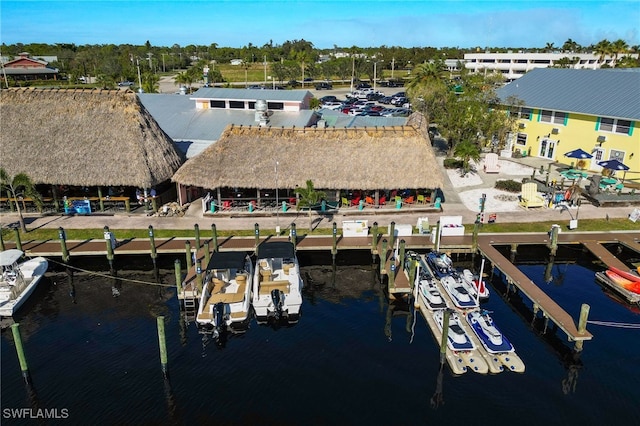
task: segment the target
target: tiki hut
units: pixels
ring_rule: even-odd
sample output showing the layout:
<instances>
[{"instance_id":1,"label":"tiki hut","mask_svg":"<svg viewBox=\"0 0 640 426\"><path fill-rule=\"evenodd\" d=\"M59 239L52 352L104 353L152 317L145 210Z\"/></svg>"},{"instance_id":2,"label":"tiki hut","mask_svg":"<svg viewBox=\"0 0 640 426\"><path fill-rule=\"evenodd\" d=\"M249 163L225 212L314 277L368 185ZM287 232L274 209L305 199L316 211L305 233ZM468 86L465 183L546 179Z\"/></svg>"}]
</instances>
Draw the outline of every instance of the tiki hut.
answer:
<instances>
[{"instance_id":1,"label":"tiki hut","mask_svg":"<svg viewBox=\"0 0 640 426\"><path fill-rule=\"evenodd\" d=\"M428 135L426 121L422 115L416 114L406 126L349 128L280 128L255 126L249 127L228 126L218 141L204 150L201 154L187 161L171 179L181 185L209 189L229 187L250 188L292 188L305 185L306 180L312 180L316 188L371 190L405 188L442 188L443 178L437 163ZM280 176L275 176L276 161Z\"/></svg>"},{"instance_id":2,"label":"tiki hut","mask_svg":"<svg viewBox=\"0 0 640 426\"><path fill-rule=\"evenodd\" d=\"M131 91L106 90L30 89L7 89L0 92L0 113L2 117L0 124L0 166L11 175L25 173L37 184L65 185L90 187L111 186L130 186L142 188L149 188L169 180L184 160L169 137L165 134Z\"/></svg>"}]
</instances>

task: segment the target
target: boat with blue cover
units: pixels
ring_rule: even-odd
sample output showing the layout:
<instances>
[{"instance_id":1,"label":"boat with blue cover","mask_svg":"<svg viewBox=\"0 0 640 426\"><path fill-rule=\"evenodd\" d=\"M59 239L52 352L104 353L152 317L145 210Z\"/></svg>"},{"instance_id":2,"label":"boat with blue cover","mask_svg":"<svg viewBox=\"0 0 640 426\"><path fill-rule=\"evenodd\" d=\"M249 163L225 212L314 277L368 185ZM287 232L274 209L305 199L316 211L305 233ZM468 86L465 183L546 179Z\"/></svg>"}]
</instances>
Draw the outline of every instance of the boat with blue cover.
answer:
<instances>
[{"instance_id":1,"label":"boat with blue cover","mask_svg":"<svg viewBox=\"0 0 640 426\"><path fill-rule=\"evenodd\" d=\"M448 340L447 344L450 349L454 351L470 351L476 349L475 345L466 333L459 318L457 313L454 311L450 311L447 339ZM433 313L433 317L441 333L443 329L444 314L444 310L438 310Z\"/></svg>"},{"instance_id":2,"label":"boat with blue cover","mask_svg":"<svg viewBox=\"0 0 640 426\"><path fill-rule=\"evenodd\" d=\"M478 310L467 313L466 318L472 329L484 347L491 354L500 353L514 352L514 347L510 342L495 325L487 310Z\"/></svg>"},{"instance_id":3,"label":"boat with blue cover","mask_svg":"<svg viewBox=\"0 0 640 426\"><path fill-rule=\"evenodd\" d=\"M440 283L452 300L455 306L461 309L470 309L477 308L479 305L478 301L475 297L475 295L469 287L469 285L458 276L447 275L440 278Z\"/></svg>"},{"instance_id":4,"label":"boat with blue cover","mask_svg":"<svg viewBox=\"0 0 640 426\"><path fill-rule=\"evenodd\" d=\"M439 278L450 275L457 275L457 273L453 267L452 261L450 257L445 253L437 252L438 251L433 251L427 254L427 261L431 269L435 276Z\"/></svg>"}]
</instances>

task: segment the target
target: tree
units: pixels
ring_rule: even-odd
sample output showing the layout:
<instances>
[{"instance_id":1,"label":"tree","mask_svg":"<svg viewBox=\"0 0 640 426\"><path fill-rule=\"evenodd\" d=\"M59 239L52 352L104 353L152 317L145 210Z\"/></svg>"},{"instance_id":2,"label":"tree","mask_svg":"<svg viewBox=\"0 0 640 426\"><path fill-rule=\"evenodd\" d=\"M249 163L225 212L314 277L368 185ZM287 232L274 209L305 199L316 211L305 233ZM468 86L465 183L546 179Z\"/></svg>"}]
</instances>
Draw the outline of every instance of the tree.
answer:
<instances>
[{"instance_id":1,"label":"tree","mask_svg":"<svg viewBox=\"0 0 640 426\"><path fill-rule=\"evenodd\" d=\"M18 199L26 197L31 198L34 202L39 210L41 210L43 204L42 197L35 188L35 186L29 177L25 173L20 173L12 177L8 173L4 168L0 168L0 190L9 192L11 198L18 200ZM27 231L19 201L15 203L19 219L20 229L26 234Z\"/></svg>"},{"instance_id":2,"label":"tree","mask_svg":"<svg viewBox=\"0 0 640 426\"><path fill-rule=\"evenodd\" d=\"M599 61L602 62L607 55L611 55L612 51L611 42L610 42L606 39L599 41L593 48L594 53L598 55L599 57Z\"/></svg>"},{"instance_id":3,"label":"tree","mask_svg":"<svg viewBox=\"0 0 640 426\"><path fill-rule=\"evenodd\" d=\"M318 205L321 201L327 195L322 191L316 191L313 184L312 180L306 180L306 188L299 187L295 189L295 193L300 196L300 198L297 207L298 211L302 208L308 208L309 216L309 231L313 231L312 224L312 207Z\"/></svg>"},{"instance_id":4,"label":"tree","mask_svg":"<svg viewBox=\"0 0 640 426\"><path fill-rule=\"evenodd\" d=\"M454 152L454 156L463 160L463 168L462 172L465 176L470 170L470 159L477 163L480 159L480 152L479 148L477 144L469 140L464 140L456 145Z\"/></svg>"},{"instance_id":5,"label":"tree","mask_svg":"<svg viewBox=\"0 0 640 426\"><path fill-rule=\"evenodd\" d=\"M616 66L618 57L621 54L627 53L629 48L628 44L623 40L619 39L611 43L610 48L614 58L614 66Z\"/></svg>"},{"instance_id":6,"label":"tree","mask_svg":"<svg viewBox=\"0 0 640 426\"><path fill-rule=\"evenodd\" d=\"M159 83L159 78L157 74L150 72L146 72L143 77L143 81L142 86L143 91L147 93L158 93Z\"/></svg>"}]
</instances>

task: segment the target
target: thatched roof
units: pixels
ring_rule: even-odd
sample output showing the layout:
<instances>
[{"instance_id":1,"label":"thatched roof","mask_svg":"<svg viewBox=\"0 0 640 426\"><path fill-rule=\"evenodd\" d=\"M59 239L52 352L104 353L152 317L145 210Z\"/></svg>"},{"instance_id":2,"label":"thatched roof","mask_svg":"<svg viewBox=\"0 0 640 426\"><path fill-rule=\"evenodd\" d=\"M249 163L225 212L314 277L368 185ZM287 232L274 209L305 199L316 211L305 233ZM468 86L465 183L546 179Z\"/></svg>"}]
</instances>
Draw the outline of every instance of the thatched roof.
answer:
<instances>
[{"instance_id":1,"label":"thatched roof","mask_svg":"<svg viewBox=\"0 0 640 426\"><path fill-rule=\"evenodd\" d=\"M107 90L11 89L0 91L0 165L11 175L25 172L35 183L62 184L80 186L135 186L147 188L169 179L182 163L183 159L170 138L166 135L139 101L134 93L129 91Z\"/></svg>"},{"instance_id":2,"label":"thatched roof","mask_svg":"<svg viewBox=\"0 0 640 426\"><path fill-rule=\"evenodd\" d=\"M311 128L227 127L220 139L197 156L189 160L177 171L172 180L181 184L213 189L220 187L275 188L275 166L278 161L278 188L293 188L305 185L306 180L311 179L315 187L327 189L356 188L366 190L402 188L441 188L443 179L426 131L426 120L419 115L408 120L412 125L391 127L345 128Z\"/></svg>"}]
</instances>

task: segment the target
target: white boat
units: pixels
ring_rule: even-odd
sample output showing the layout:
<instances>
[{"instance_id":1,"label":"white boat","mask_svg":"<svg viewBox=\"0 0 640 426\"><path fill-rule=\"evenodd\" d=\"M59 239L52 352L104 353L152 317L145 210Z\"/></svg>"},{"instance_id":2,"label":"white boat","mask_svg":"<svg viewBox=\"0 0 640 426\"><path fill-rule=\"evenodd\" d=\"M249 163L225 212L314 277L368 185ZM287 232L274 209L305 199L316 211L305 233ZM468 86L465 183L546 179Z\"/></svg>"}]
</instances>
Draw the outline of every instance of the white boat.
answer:
<instances>
[{"instance_id":1,"label":"white boat","mask_svg":"<svg viewBox=\"0 0 640 426\"><path fill-rule=\"evenodd\" d=\"M464 269L462 273L462 278L469 286L472 289L474 297L479 297L479 299L484 300L489 298L489 291L484 280L481 280L468 269Z\"/></svg>"},{"instance_id":2,"label":"white boat","mask_svg":"<svg viewBox=\"0 0 640 426\"><path fill-rule=\"evenodd\" d=\"M212 332L216 338L225 331L238 332L246 331L249 318L253 273L253 264L249 256L242 252L214 252L204 272L203 287L196 320L202 331Z\"/></svg>"},{"instance_id":3,"label":"white boat","mask_svg":"<svg viewBox=\"0 0 640 426\"><path fill-rule=\"evenodd\" d=\"M440 278L444 276L450 275L455 273L450 257L445 253L436 252L434 251L427 254L427 260L432 270L436 277Z\"/></svg>"},{"instance_id":4,"label":"white boat","mask_svg":"<svg viewBox=\"0 0 640 426\"><path fill-rule=\"evenodd\" d=\"M482 344L489 353L498 353L513 352L514 350L513 346L495 325L487 310L469 312L466 316L469 323Z\"/></svg>"},{"instance_id":5,"label":"white boat","mask_svg":"<svg viewBox=\"0 0 640 426\"><path fill-rule=\"evenodd\" d=\"M278 320L285 318L291 323L297 322L302 304L302 292L303 282L300 275L300 268L293 243L286 241L262 242L257 249L257 258L253 282L253 306L257 322L266 322L271 318Z\"/></svg>"},{"instance_id":6,"label":"white boat","mask_svg":"<svg viewBox=\"0 0 640 426\"><path fill-rule=\"evenodd\" d=\"M457 313L454 311L450 311L447 339L448 339L448 347L454 351L468 351L476 349L475 345L468 336L463 328ZM433 315L435 321L441 333L442 332L444 319L444 310L436 310Z\"/></svg>"},{"instance_id":7,"label":"white boat","mask_svg":"<svg viewBox=\"0 0 640 426\"><path fill-rule=\"evenodd\" d=\"M471 291L468 285L458 276L447 275L440 278L440 283L451 298L455 306L461 309L467 309L476 308L479 306L477 301Z\"/></svg>"},{"instance_id":8,"label":"white boat","mask_svg":"<svg viewBox=\"0 0 640 426\"><path fill-rule=\"evenodd\" d=\"M46 258L42 257L37 257L18 263L25 253L20 250L14 249L11 249L0 252L0 265L2 269L2 275L0 279L0 316L4 316L9 317L14 315L22 304L25 302L35 289L47 270L48 266L48 262Z\"/></svg>"},{"instance_id":9,"label":"white boat","mask_svg":"<svg viewBox=\"0 0 640 426\"><path fill-rule=\"evenodd\" d=\"M415 284L418 286L418 296L421 303L431 310L442 309L447 308L447 304L442 295L435 279L427 267L425 259L421 256L419 259L417 276Z\"/></svg>"}]
</instances>

